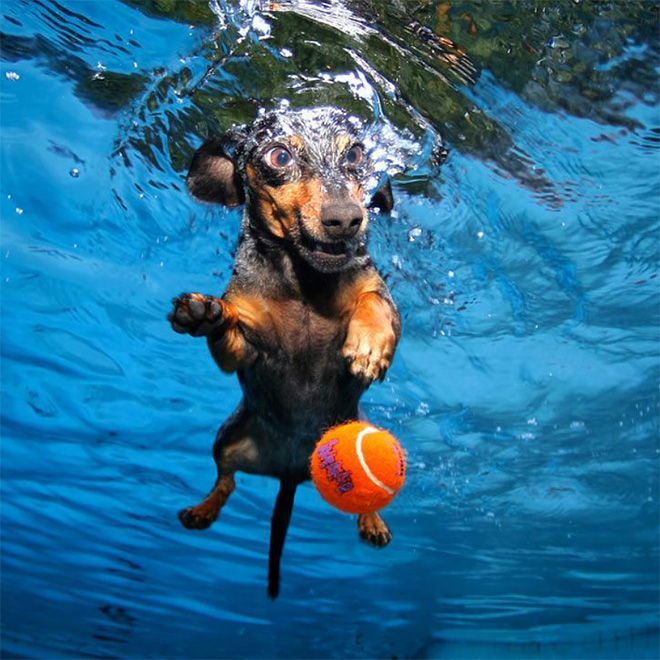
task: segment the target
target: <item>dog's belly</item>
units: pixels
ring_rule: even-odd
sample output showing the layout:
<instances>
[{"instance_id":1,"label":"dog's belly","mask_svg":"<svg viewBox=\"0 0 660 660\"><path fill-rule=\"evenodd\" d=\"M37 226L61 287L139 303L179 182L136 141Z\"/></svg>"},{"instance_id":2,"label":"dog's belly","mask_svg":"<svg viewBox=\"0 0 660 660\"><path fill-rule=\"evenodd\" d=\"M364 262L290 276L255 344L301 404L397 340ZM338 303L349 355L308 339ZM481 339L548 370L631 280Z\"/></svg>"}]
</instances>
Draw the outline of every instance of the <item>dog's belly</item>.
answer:
<instances>
[{"instance_id":1,"label":"dog's belly","mask_svg":"<svg viewBox=\"0 0 660 660\"><path fill-rule=\"evenodd\" d=\"M340 351L346 336L346 328L339 325L336 318L327 318L292 303L279 318L278 342L265 345L254 364L238 374L245 396L245 403L251 412L291 437L317 439L324 430L337 423L357 417L358 403L365 388L363 384L352 375Z\"/></svg>"},{"instance_id":2,"label":"dog's belly","mask_svg":"<svg viewBox=\"0 0 660 660\"><path fill-rule=\"evenodd\" d=\"M319 354L275 357L263 356L250 368L239 375L248 408L269 423L285 429L295 435L315 435L321 430L346 419L354 418L363 388L351 375L344 360L337 354L329 365L328 357L323 365L313 361L319 359Z\"/></svg>"}]
</instances>

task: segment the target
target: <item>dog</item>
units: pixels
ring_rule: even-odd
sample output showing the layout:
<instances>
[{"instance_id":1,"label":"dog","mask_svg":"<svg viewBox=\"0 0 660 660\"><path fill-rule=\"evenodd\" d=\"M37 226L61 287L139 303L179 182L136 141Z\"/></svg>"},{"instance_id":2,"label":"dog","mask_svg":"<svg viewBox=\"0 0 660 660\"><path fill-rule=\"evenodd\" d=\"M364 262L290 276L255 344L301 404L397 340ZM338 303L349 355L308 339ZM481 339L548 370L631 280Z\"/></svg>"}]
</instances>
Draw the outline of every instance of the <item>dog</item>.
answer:
<instances>
[{"instance_id":1,"label":"dog","mask_svg":"<svg viewBox=\"0 0 660 660\"><path fill-rule=\"evenodd\" d=\"M401 331L400 316L389 290L372 263L366 248L366 231L369 218L364 183L375 180L374 167L362 139L365 128L361 121L332 106L263 114L250 125L235 127L222 137L209 139L195 152L187 178L188 189L197 200L233 207L245 204L234 269L226 291L221 297L196 293L183 294L173 300L174 309L168 317L175 332L206 338L212 357L223 372L237 374L244 395L240 405L219 430L213 448L218 480L202 503L179 511L179 520L189 530L210 527L235 488L235 471L273 476L281 481L271 524L268 593L274 599L279 593L280 560L297 486L310 478L310 457L321 434L339 423L364 418L359 407L360 398L372 382L383 379L392 361ZM358 531L362 539L379 548L391 541L391 531L377 512L358 515ZM373 193L370 206L389 213L394 202L388 180Z\"/></svg>"}]
</instances>

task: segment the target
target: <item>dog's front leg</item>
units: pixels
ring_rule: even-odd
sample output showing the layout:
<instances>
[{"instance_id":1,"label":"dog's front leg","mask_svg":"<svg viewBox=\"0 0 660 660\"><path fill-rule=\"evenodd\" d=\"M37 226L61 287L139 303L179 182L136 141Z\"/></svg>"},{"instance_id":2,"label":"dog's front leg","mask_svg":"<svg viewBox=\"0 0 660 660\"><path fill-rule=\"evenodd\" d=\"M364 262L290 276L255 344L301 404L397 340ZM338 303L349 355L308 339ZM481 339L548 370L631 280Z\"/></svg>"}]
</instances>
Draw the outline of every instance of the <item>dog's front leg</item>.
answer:
<instances>
[{"instance_id":1,"label":"dog's front leg","mask_svg":"<svg viewBox=\"0 0 660 660\"><path fill-rule=\"evenodd\" d=\"M370 291L361 294L358 298L348 326L347 336L341 354L350 362L350 369L353 375L369 383L377 379L383 379L391 363L400 334L400 317L393 303L377 291Z\"/></svg>"},{"instance_id":2,"label":"dog's front leg","mask_svg":"<svg viewBox=\"0 0 660 660\"><path fill-rule=\"evenodd\" d=\"M249 365L256 356L256 350L245 338L241 325L241 312L236 304L216 297L197 293L183 294L173 300L174 310L169 316L173 329L177 332L198 337L205 336L214 359L223 371L230 373Z\"/></svg>"}]
</instances>

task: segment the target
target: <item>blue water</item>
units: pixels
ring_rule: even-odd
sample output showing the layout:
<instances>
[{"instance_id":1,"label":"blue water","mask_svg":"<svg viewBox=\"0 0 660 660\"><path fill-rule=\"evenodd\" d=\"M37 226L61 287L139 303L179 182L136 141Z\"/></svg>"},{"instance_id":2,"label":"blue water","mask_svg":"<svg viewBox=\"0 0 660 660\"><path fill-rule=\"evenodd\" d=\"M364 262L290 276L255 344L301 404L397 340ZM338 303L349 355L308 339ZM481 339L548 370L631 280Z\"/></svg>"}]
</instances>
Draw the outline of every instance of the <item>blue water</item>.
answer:
<instances>
[{"instance_id":1,"label":"blue water","mask_svg":"<svg viewBox=\"0 0 660 660\"><path fill-rule=\"evenodd\" d=\"M405 319L403 337L388 378L368 391L363 401L370 419L399 436L410 457L406 487L385 513L395 539L380 552L358 542L354 519L328 507L308 483L299 491L283 560L283 594L273 603L265 594L270 515L278 484L264 477L238 475L236 491L214 527L204 532L185 531L176 518L178 508L197 502L215 478L210 451L215 431L241 398L237 379L220 374L202 342L173 334L166 320L172 296L182 291L222 292L230 276L241 211L207 207L188 198L183 178L192 151L208 133L288 97L293 105L324 103L344 95L368 118L389 119L403 140L412 116L430 117L430 96L407 97L403 115L404 95L387 94L373 73L386 65L369 54L369 40L340 32L374 69L342 59L332 73L365 72L372 95L352 96L349 76L323 76L323 54L335 47L313 31L314 19L274 13L230 13L216 52L211 44L222 19L196 24L112 1L2 2L1 122L2 536L2 655L7 658L426 657L658 657L659 453L660 180L657 47L628 35L616 56L601 50L598 73L610 96L579 95L545 73L548 62L536 64L534 82L516 86L491 67L481 40L467 32L462 45L480 68L474 84L434 78L458 104L457 116L484 122L476 137L432 116L418 142L444 135L450 155L440 170L421 151L412 171L395 178L395 214L372 220L370 250ZM544 13L529 32L540 35L536 58L563 62ZM567 31L576 58L590 38L620 29L615 19L599 18L586 36ZM236 45L245 26L249 52L203 77L219 52ZM462 2L451 20L462 27L460 11L468 12L485 39L491 34L480 4ZM391 83L402 88L409 80L404 67ZM645 65L650 77L622 74ZM126 75L113 88L110 73Z\"/></svg>"}]
</instances>

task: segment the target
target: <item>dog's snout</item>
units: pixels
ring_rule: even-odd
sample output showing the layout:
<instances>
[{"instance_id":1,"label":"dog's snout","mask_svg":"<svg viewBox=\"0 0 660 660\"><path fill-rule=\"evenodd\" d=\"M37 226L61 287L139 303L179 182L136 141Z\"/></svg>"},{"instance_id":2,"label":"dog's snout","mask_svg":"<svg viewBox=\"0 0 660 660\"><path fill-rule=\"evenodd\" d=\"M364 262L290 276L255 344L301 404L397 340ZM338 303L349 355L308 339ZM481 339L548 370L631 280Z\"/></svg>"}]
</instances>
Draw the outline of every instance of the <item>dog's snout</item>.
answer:
<instances>
[{"instance_id":1,"label":"dog's snout","mask_svg":"<svg viewBox=\"0 0 660 660\"><path fill-rule=\"evenodd\" d=\"M353 238L358 232L363 219L362 209L355 203L349 202L347 203L332 203L324 205L321 211L321 222L328 236L332 238Z\"/></svg>"}]
</instances>

